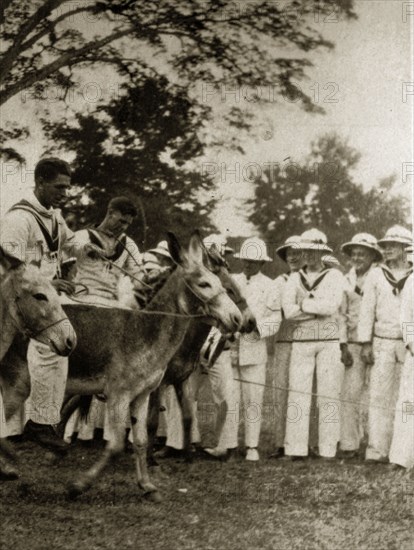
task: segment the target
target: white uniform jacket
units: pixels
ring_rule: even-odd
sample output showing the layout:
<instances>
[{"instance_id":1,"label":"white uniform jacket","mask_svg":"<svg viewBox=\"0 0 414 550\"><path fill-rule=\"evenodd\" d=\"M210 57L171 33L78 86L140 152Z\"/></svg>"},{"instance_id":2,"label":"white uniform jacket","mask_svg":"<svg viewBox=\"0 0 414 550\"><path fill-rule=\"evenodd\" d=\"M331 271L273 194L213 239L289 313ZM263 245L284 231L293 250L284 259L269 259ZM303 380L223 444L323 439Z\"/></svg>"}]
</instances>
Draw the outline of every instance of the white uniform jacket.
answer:
<instances>
[{"instance_id":1,"label":"white uniform jacket","mask_svg":"<svg viewBox=\"0 0 414 550\"><path fill-rule=\"evenodd\" d=\"M408 278L401 293L401 304L400 321L402 329L403 339L406 344L414 342L414 277L412 273Z\"/></svg>"},{"instance_id":2,"label":"white uniform jacket","mask_svg":"<svg viewBox=\"0 0 414 550\"><path fill-rule=\"evenodd\" d=\"M402 334L400 320L401 297L400 292L404 284L409 273L399 281L395 280L392 273L384 264L371 270L365 282L361 306L358 328L358 338L360 342L371 342L374 335L380 338L395 339L402 339Z\"/></svg>"},{"instance_id":3,"label":"white uniform jacket","mask_svg":"<svg viewBox=\"0 0 414 550\"><path fill-rule=\"evenodd\" d=\"M336 269L325 269L311 282L305 268L290 276L285 286L282 301L283 311L286 318L296 321L292 337L294 341L339 340L342 333L345 322L341 307L343 302L343 297L346 285L342 273Z\"/></svg>"},{"instance_id":4,"label":"white uniform jacket","mask_svg":"<svg viewBox=\"0 0 414 550\"><path fill-rule=\"evenodd\" d=\"M14 209L17 205L7 212L1 221L0 228L0 244L11 255L28 263L33 262L39 265L42 272L47 278L52 279L58 274L63 250L67 251L68 255L79 255L81 251L75 240L74 234L68 227L61 214L60 210L51 208L47 209L40 204L34 194L20 203L23 208L32 207L36 212L45 229L50 236L50 241L34 216L28 209Z\"/></svg>"},{"instance_id":5,"label":"white uniform jacket","mask_svg":"<svg viewBox=\"0 0 414 550\"><path fill-rule=\"evenodd\" d=\"M241 293L245 298L249 307L256 318L259 338L256 333L241 335L239 342L239 365L261 364L267 362L267 346L264 338L274 335L279 329L281 321L281 314L280 305L278 305L277 294L274 281L260 272L247 280L245 273L242 273L233 275L234 279L240 287Z\"/></svg>"},{"instance_id":6,"label":"white uniform jacket","mask_svg":"<svg viewBox=\"0 0 414 550\"><path fill-rule=\"evenodd\" d=\"M287 319L282 315L282 319L280 327L276 337L276 342L283 343L288 343L292 342L293 333L295 326L295 322L291 320ZM276 278L274 282L275 284L275 288L276 304L278 308L282 310L282 305L283 295L285 290L286 284L291 274L292 273L284 273Z\"/></svg>"},{"instance_id":7,"label":"white uniform jacket","mask_svg":"<svg viewBox=\"0 0 414 550\"><path fill-rule=\"evenodd\" d=\"M102 259L96 259L85 256L78 262L75 282L84 284L88 289L88 294L85 298L86 301L88 295L98 297L109 300L118 300L119 296L119 286L120 282L123 278L123 272L115 266L118 266L134 277L138 277L143 269L141 255L135 242L126 235L122 235L117 239L106 236L95 230L86 230L78 230L75 234L76 243L84 245L88 243L92 243L104 249L107 253L107 257L114 265Z\"/></svg>"},{"instance_id":8,"label":"white uniform jacket","mask_svg":"<svg viewBox=\"0 0 414 550\"><path fill-rule=\"evenodd\" d=\"M358 325L361 306L365 283L368 275L377 265L373 265L360 279L358 283L355 268L351 268L349 272L345 276L347 285L344 297L344 302L343 306L346 319L346 341L349 343L359 343L358 334Z\"/></svg>"}]
</instances>

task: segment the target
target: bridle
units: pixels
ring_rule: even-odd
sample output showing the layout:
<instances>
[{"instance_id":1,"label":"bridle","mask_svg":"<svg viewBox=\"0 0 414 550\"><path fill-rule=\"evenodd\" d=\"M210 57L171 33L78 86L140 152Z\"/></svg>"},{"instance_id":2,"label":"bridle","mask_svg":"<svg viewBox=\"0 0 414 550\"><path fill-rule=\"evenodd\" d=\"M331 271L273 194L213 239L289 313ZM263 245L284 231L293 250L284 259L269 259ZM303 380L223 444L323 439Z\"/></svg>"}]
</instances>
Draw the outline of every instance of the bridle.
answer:
<instances>
[{"instance_id":1,"label":"bridle","mask_svg":"<svg viewBox=\"0 0 414 550\"><path fill-rule=\"evenodd\" d=\"M16 309L17 313L20 318L21 322L15 317L13 315L10 306L9 311L10 317L18 331L23 333L26 336L33 339L37 339L42 333L51 328L58 325L63 322L70 322L67 316L64 317L37 330L31 329L30 324L25 315L19 303L20 297L12 282L12 286L14 293L13 303ZM23 328L21 325L22 322Z\"/></svg>"}]
</instances>

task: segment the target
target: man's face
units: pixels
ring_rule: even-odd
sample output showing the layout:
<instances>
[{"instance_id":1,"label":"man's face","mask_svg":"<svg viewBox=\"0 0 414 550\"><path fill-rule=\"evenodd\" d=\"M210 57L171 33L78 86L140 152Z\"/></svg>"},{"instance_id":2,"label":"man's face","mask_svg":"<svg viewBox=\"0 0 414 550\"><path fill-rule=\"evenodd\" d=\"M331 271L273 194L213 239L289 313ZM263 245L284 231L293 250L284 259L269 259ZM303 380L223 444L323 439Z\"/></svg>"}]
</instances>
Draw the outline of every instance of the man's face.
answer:
<instances>
[{"instance_id":1,"label":"man's face","mask_svg":"<svg viewBox=\"0 0 414 550\"><path fill-rule=\"evenodd\" d=\"M300 249L294 248L288 248L286 252L286 263L288 264L290 271L296 271L300 269L302 264L302 252Z\"/></svg>"},{"instance_id":2,"label":"man's face","mask_svg":"<svg viewBox=\"0 0 414 550\"><path fill-rule=\"evenodd\" d=\"M390 242L386 242L382 244L382 249L385 262L394 261L405 261L405 245L398 243Z\"/></svg>"},{"instance_id":3,"label":"man's face","mask_svg":"<svg viewBox=\"0 0 414 550\"><path fill-rule=\"evenodd\" d=\"M350 256L352 265L357 272L361 272L363 273L367 271L371 266L374 260L374 252L365 247L357 246L353 246L351 252Z\"/></svg>"},{"instance_id":4,"label":"man's face","mask_svg":"<svg viewBox=\"0 0 414 550\"><path fill-rule=\"evenodd\" d=\"M243 260L242 264L243 266L243 270L244 274L248 277L251 277L259 273L262 267L264 262L260 261L257 261Z\"/></svg>"},{"instance_id":5,"label":"man's face","mask_svg":"<svg viewBox=\"0 0 414 550\"><path fill-rule=\"evenodd\" d=\"M108 213L107 229L113 236L117 237L126 232L128 228L131 224L134 218L132 215L127 214L123 214L117 210L110 210Z\"/></svg>"},{"instance_id":6,"label":"man's face","mask_svg":"<svg viewBox=\"0 0 414 550\"><path fill-rule=\"evenodd\" d=\"M308 250L304 250L303 253L303 260L305 265L312 269L313 268L317 268L321 266L322 262L322 256L327 253L326 252L316 249L312 249Z\"/></svg>"},{"instance_id":7,"label":"man's face","mask_svg":"<svg viewBox=\"0 0 414 550\"><path fill-rule=\"evenodd\" d=\"M66 200L68 188L70 188L71 180L70 176L63 174L58 174L54 180L47 182L40 179L40 181L36 182L36 189L38 193L38 197L41 204L47 208L51 207L56 208L62 206Z\"/></svg>"}]
</instances>

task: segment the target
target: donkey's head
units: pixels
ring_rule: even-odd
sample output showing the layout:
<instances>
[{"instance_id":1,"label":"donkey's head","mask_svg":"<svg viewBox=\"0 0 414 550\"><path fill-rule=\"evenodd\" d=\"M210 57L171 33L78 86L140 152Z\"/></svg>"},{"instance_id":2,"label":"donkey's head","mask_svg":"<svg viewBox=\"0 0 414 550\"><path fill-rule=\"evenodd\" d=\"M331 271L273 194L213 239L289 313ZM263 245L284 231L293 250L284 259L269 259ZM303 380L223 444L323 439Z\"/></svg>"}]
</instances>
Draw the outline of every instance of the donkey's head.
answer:
<instances>
[{"instance_id":1,"label":"donkey's head","mask_svg":"<svg viewBox=\"0 0 414 550\"><path fill-rule=\"evenodd\" d=\"M205 249L197 231L191 237L188 248L184 249L172 233L168 233L168 240L170 253L174 261L178 266L183 283L182 293L179 298L181 308L189 313L193 313L200 309L208 317L215 319L228 332L237 332L242 324L242 317L239 310L230 298L217 275L208 269L204 262Z\"/></svg>"},{"instance_id":2,"label":"donkey's head","mask_svg":"<svg viewBox=\"0 0 414 550\"><path fill-rule=\"evenodd\" d=\"M58 295L52 284L41 273L38 267L32 264L28 265L9 255L0 246L0 289L1 303L4 313L7 310L11 330L17 330L47 345L59 355L66 356L72 352L76 345L76 334L69 320L61 307ZM4 314L4 319L8 318Z\"/></svg>"},{"instance_id":3,"label":"donkey's head","mask_svg":"<svg viewBox=\"0 0 414 550\"><path fill-rule=\"evenodd\" d=\"M228 265L225 259L215 244L212 244L206 251L205 258L205 262L211 271L218 276L224 288L232 300L237 306L242 314L242 324L239 330L243 333L251 333L256 327L256 319L249 307L245 298L242 294L240 287L230 274Z\"/></svg>"}]
</instances>

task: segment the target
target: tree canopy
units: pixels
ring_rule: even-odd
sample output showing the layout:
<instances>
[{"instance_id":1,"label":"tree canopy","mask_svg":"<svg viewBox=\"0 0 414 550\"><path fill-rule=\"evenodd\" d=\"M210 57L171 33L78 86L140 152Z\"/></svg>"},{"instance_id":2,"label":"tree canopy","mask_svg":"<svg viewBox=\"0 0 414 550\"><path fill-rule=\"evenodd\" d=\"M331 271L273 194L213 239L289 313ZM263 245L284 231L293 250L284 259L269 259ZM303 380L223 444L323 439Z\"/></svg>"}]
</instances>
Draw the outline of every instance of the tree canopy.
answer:
<instances>
[{"instance_id":1,"label":"tree canopy","mask_svg":"<svg viewBox=\"0 0 414 550\"><path fill-rule=\"evenodd\" d=\"M319 3L312 0L288 0L283 3L256 0L252 2L231 2L227 0L146 0L87 0L81 3L70 0L2 0L0 11L1 38L3 50L0 60L0 105L24 89L35 87L43 88L52 84L67 88L73 84L74 68L112 64L127 72L131 64L144 70L149 66L148 53L171 70L182 86L187 86L196 80L203 80L216 85L228 80L234 83L265 86L269 84L278 88L278 92L297 95L298 91L292 84L293 79L302 77L305 69L310 63L298 54L320 47L333 47L310 22L331 17L332 13L354 18L353 0L325 0ZM312 101L302 92L303 104L312 109ZM291 46L298 55L286 55L286 46Z\"/></svg>"},{"instance_id":2,"label":"tree canopy","mask_svg":"<svg viewBox=\"0 0 414 550\"><path fill-rule=\"evenodd\" d=\"M288 162L281 165L276 163L269 165L255 181L255 196L251 203L253 210L250 219L259 229L269 243L275 248L289 236L298 234L311 227L317 227L326 233L330 243L338 250L339 245L351 239L354 234L360 232L370 232L379 238L387 228L395 224L407 224L409 213L409 201L393 191L394 175L383 179L367 190L355 179L354 171L360 159L360 154L337 134L326 134L313 143L309 155L298 163Z\"/></svg>"},{"instance_id":3,"label":"tree canopy","mask_svg":"<svg viewBox=\"0 0 414 550\"><path fill-rule=\"evenodd\" d=\"M200 201L200 195L211 187L211 181L186 163L200 155L202 144L198 136L198 131L203 119L202 112L195 110L182 88L169 87L164 77L142 78L137 77L134 86L127 86L122 95L91 114L78 114L72 124L44 122L50 141L54 143L53 153L63 150L75 153L73 181L77 184L77 193L67 205L67 211L75 212L79 225L90 224L99 221L103 218L109 198L118 195L127 195L141 203L141 218L131 230L134 237L147 245L153 245L165 236L166 230L171 229L187 235L197 228L212 229L208 217L215 202L210 197Z\"/></svg>"}]
</instances>

